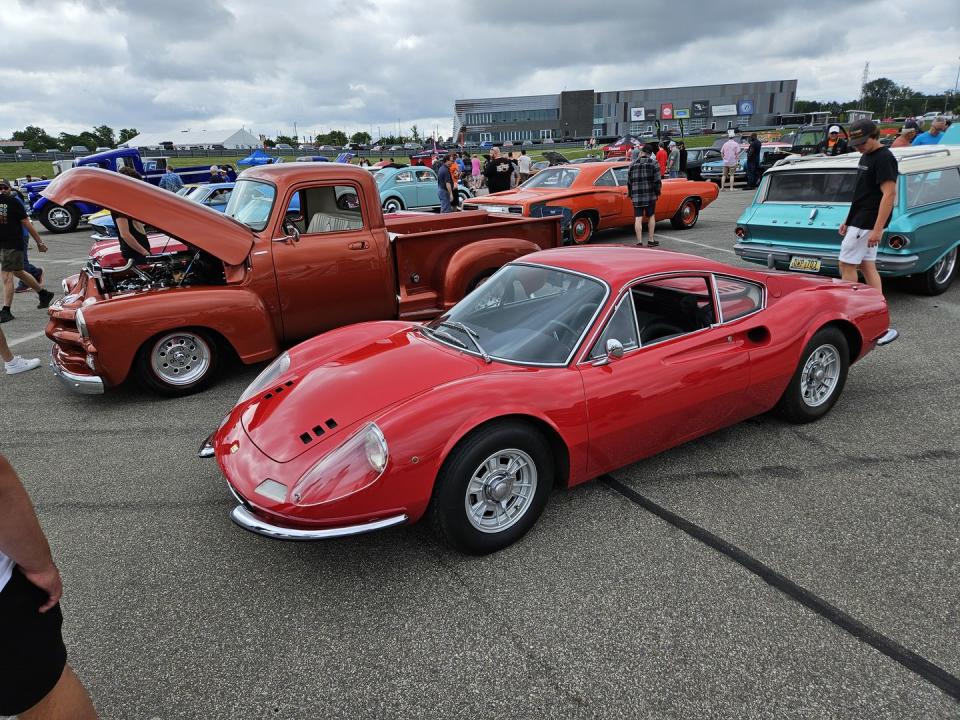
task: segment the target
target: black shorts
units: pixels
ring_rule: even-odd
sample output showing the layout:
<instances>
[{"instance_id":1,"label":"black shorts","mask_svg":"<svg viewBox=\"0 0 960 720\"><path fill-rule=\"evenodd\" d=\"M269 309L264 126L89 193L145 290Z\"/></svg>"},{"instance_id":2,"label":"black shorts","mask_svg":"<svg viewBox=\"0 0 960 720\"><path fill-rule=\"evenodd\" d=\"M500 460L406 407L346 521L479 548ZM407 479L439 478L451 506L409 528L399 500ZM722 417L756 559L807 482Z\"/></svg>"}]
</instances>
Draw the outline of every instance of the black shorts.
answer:
<instances>
[{"instance_id":1,"label":"black shorts","mask_svg":"<svg viewBox=\"0 0 960 720\"><path fill-rule=\"evenodd\" d=\"M60 679L66 664L66 649L61 635L62 615L59 604L44 613L39 613L37 609L47 601L48 595L25 578L18 569L14 569L12 577L0 593L0 697L0 716L19 714L33 707L49 693Z\"/></svg>"},{"instance_id":2,"label":"black shorts","mask_svg":"<svg viewBox=\"0 0 960 720\"><path fill-rule=\"evenodd\" d=\"M647 204L642 206L634 205L635 218L645 217L653 217L655 214L656 198Z\"/></svg>"}]
</instances>

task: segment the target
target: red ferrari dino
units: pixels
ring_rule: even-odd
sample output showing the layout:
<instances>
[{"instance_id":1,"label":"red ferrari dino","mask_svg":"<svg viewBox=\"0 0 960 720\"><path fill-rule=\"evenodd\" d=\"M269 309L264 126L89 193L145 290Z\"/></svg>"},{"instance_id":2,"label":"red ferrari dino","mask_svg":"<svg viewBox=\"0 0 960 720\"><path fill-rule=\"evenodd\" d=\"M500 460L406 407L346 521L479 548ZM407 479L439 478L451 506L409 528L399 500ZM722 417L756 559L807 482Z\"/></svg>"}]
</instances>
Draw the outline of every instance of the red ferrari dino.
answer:
<instances>
[{"instance_id":1,"label":"red ferrari dino","mask_svg":"<svg viewBox=\"0 0 960 720\"><path fill-rule=\"evenodd\" d=\"M359 324L328 332L290 349L259 375L200 451L202 456L215 456L238 502L231 517L247 530L282 539L315 539L350 535L415 521L428 513L448 542L467 553L490 553L518 540L537 521L554 485L571 486L773 408L789 422L810 422L826 414L840 397L850 364L895 339L883 295L864 285L823 278L736 268L685 254L598 245L534 253L504 267L444 315L425 325L396 321Z\"/></svg>"}]
</instances>

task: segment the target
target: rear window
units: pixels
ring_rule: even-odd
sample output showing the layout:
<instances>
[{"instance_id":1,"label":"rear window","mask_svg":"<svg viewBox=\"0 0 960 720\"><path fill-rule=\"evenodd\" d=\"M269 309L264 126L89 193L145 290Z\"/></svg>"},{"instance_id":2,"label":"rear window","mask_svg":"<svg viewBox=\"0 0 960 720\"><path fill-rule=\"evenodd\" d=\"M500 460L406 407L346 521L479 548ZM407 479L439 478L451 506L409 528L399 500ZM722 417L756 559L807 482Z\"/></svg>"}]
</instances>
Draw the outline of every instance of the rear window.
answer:
<instances>
[{"instance_id":1,"label":"rear window","mask_svg":"<svg viewBox=\"0 0 960 720\"><path fill-rule=\"evenodd\" d=\"M956 168L946 168L944 169L908 175L905 182L908 208L912 208L935 203L960 199L960 171Z\"/></svg>"},{"instance_id":2,"label":"rear window","mask_svg":"<svg viewBox=\"0 0 960 720\"><path fill-rule=\"evenodd\" d=\"M798 171L796 172L780 172L769 174L765 179L767 187L763 202L798 203L851 203L856 180L856 171L823 173L823 172Z\"/></svg>"}]
</instances>

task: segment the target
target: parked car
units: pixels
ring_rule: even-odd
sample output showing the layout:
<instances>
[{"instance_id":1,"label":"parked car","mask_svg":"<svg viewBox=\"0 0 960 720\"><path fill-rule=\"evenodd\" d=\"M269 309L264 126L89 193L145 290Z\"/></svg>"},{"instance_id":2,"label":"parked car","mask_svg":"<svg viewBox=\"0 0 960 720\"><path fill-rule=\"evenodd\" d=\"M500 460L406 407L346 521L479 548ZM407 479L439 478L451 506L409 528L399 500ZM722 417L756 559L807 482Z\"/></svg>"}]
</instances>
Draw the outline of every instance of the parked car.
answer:
<instances>
[{"instance_id":1,"label":"parked car","mask_svg":"<svg viewBox=\"0 0 960 720\"><path fill-rule=\"evenodd\" d=\"M286 143L278 143L274 146L276 150L293 150L293 148L290 144Z\"/></svg>"},{"instance_id":2,"label":"parked car","mask_svg":"<svg viewBox=\"0 0 960 720\"><path fill-rule=\"evenodd\" d=\"M412 214L384 220L373 174L356 166L334 163L294 163L251 167L236 182L225 212L219 214L177 195L115 173L81 167L56 178L44 192L61 206L71 202L96 203L145 223L180 241L188 250L150 259L145 265L107 270L94 262L65 282L65 296L51 306L46 333L53 342L53 369L68 387L82 393L99 393L134 376L157 393L175 396L197 391L219 376L221 360L232 355L247 364L274 358L284 346L344 324L386 318L424 320L443 312L503 264L535 250L560 245L560 228L556 218L529 219L460 213L454 215Z\"/></svg>"},{"instance_id":3,"label":"parked car","mask_svg":"<svg viewBox=\"0 0 960 720\"><path fill-rule=\"evenodd\" d=\"M762 173L779 161L791 155L791 146L786 143L765 143L761 145L760 164L760 169ZM703 161L700 166L700 174L703 180L710 181L720 184L723 176L723 159L719 159ZM734 176L736 182L746 180L746 148L739 152L737 159L737 164Z\"/></svg>"},{"instance_id":4,"label":"parked car","mask_svg":"<svg viewBox=\"0 0 960 720\"><path fill-rule=\"evenodd\" d=\"M421 150L423 149L421 144L413 142L409 142L403 144L402 148L409 150Z\"/></svg>"},{"instance_id":5,"label":"parked car","mask_svg":"<svg viewBox=\"0 0 960 720\"><path fill-rule=\"evenodd\" d=\"M380 201L384 213L393 213L408 209L438 209L440 205L438 194L438 179L436 174L430 167L416 166L414 167L388 167L377 170L374 176L380 195ZM461 182L458 186L460 202L473 197L473 192Z\"/></svg>"},{"instance_id":6,"label":"parked car","mask_svg":"<svg viewBox=\"0 0 960 720\"><path fill-rule=\"evenodd\" d=\"M494 143L492 141L486 140L479 143L479 148L482 149L489 149L493 147L494 147Z\"/></svg>"},{"instance_id":7,"label":"parked car","mask_svg":"<svg viewBox=\"0 0 960 720\"><path fill-rule=\"evenodd\" d=\"M95 147L95 152L103 152L111 150L112 148L108 146L101 146L96 148Z\"/></svg>"},{"instance_id":8,"label":"parked car","mask_svg":"<svg viewBox=\"0 0 960 720\"><path fill-rule=\"evenodd\" d=\"M839 275L838 259L841 240L838 229L847 217L857 176L860 153L832 157L816 156L788 160L767 171L752 203L738 219L735 252L745 260L800 272ZM945 147L920 146L890 149L900 164L896 202L886 231L878 249L876 266L882 276L911 276L914 289L922 294L937 295L947 290L956 278L958 247L960 243L960 155Z\"/></svg>"},{"instance_id":9,"label":"parked car","mask_svg":"<svg viewBox=\"0 0 960 720\"><path fill-rule=\"evenodd\" d=\"M326 156L314 155L308 156L301 156L296 158L296 162L330 162L330 158Z\"/></svg>"},{"instance_id":10,"label":"parked car","mask_svg":"<svg viewBox=\"0 0 960 720\"><path fill-rule=\"evenodd\" d=\"M310 144L299 144L297 149L301 151L312 151L316 149L314 145Z\"/></svg>"},{"instance_id":11,"label":"parked car","mask_svg":"<svg viewBox=\"0 0 960 720\"><path fill-rule=\"evenodd\" d=\"M687 158L686 170L687 178L693 180L700 180L704 179L701 174L701 168L704 162L709 162L715 160L722 160L720 150L713 148L693 148L686 150Z\"/></svg>"},{"instance_id":12,"label":"parked car","mask_svg":"<svg viewBox=\"0 0 960 720\"><path fill-rule=\"evenodd\" d=\"M69 152L74 153L88 153L91 151L85 146L80 145L70 146Z\"/></svg>"},{"instance_id":13,"label":"parked car","mask_svg":"<svg viewBox=\"0 0 960 720\"><path fill-rule=\"evenodd\" d=\"M27 148L17 148L14 154L18 156L23 156L34 155L33 151Z\"/></svg>"},{"instance_id":14,"label":"parked car","mask_svg":"<svg viewBox=\"0 0 960 720\"><path fill-rule=\"evenodd\" d=\"M533 216L561 214L568 239L577 244L590 242L597 230L618 227L632 227L635 220L633 206L627 189L628 161L592 162L575 165L559 165L544 169L515 189L473 198L464 205L464 209L484 209L489 212ZM718 197L718 188L715 184L682 179L669 179L662 182L662 193L657 202L657 217L671 222L672 226L679 229L692 228L696 223L700 212Z\"/></svg>"},{"instance_id":15,"label":"parked car","mask_svg":"<svg viewBox=\"0 0 960 720\"><path fill-rule=\"evenodd\" d=\"M465 553L486 554L515 543L534 525L556 487L572 487L690 440L774 409L789 423L811 423L827 414L843 392L849 366L894 337L883 295L868 287L852 293L853 285L742 269L685 254L614 247L560 249L534 254L506 266L447 312L428 324L384 322L355 325L318 336L284 353L250 384L199 453L215 458L237 503L230 516L241 528L276 539L311 540L351 535L414 522L426 516L449 544Z\"/></svg>"}]
</instances>

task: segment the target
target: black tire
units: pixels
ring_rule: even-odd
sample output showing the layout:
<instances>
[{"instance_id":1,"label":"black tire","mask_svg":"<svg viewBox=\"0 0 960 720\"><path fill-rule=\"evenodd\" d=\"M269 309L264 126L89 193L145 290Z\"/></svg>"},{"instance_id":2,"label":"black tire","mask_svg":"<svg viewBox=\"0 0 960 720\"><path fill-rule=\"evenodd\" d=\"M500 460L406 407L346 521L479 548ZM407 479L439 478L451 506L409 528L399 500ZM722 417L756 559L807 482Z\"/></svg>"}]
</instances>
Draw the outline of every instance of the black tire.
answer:
<instances>
[{"instance_id":1,"label":"black tire","mask_svg":"<svg viewBox=\"0 0 960 720\"><path fill-rule=\"evenodd\" d=\"M200 329L184 328L165 332L153 337L140 348L135 364L136 376L141 385L149 391L167 397L181 397L196 393L206 388L217 374L224 357L218 340L209 333ZM178 366L189 376L189 380L182 381L176 376ZM175 350L179 351L175 364L170 353ZM170 360L166 369L162 363L166 360Z\"/></svg>"},{"instance_id":2,"label":"black tire","mask_svg":"<svg viewBox=\"0 0 960 720\"><path fill-rule=\"evenodd\" d=\"M587 213L580 213L571 220L570 228L569 232L571 241L578 245L591 243L595 230L595 225L591 216Z\"/></svg>"},{"instance_id":3,"label":"black tire","mask_svg":"<svg viewBox=\"0 0 960 720\"><path fill-rule=\"evenodd\" d=\"M50 232L54 234L60 234L74 231L79 223L80 213L78 209L72 205L61 206L54 203L49 203L39 212L39 220L44 227Z\"/></svg>"},{"instance_id":4,"label":"black tire","mask_svg":"<svg viewBox=\"0 0 960 720\"><path fill-rule=\"evenodd\" d=\"M817 332L804 349L795 372L779 401L776 410L781 417L791 423L800 424L812 422L826 415L837 401L844 387L849 366L849 347L846 337L837 327L826 327ZM806 398L806 392L813 392L812 383L819 379L808 375L809 382L804 382L804 371L809 362L817 363L813 357L822 351L833 352L838 366L832 388L827 396L820 398ZM815 367L811 370L823 369Z\"/></svg>"},{"instance_id":5,"label":"black tire","mask_svg":"<svg viewBox=\"0 0 960 720\"><path fill-rule=\"evenodd\" d=\"M483 426L466 437L457 445L445 461L437 478L428 514L435 530L456 549L469 554L484 555L504 548L519 540L533 526L545 507L553 485L554 465L549 445L540 432L527 423L511 420ZM467 510L468 490L472 482L478 482L481 474L488 479L496 475L481 467L485 461L499 454L519 452L530 458L536 482L531 496L523 500L511 496L506 499L507 510L517 510L516 518L502 530L481 530L469 519ZM476 522L491 522L484 511ZM495 506L492 499L484 502L491 505L490 513ZM505 476L506 480L518 477L514 474ZM476 507L487 507L478 502Z\"/></svg>"},{"instance_id":6,"label":"black tire","mask_svg":"<svg viewBox=\"0 0 960 720\"><path fill-rule=\"evenodd\" d=\"M383 203L383 213L390 213L406 209L401 199L393 197L389 197Z\"/></svg>"},{"instance_id":7,"label":"black tire","mask_svg":"<svg viewBox=\"0 0 960 720\"><path fill-rule=\"evenodd\" d=\"M942 294L952 285L958 273L958 249L954 248L947 253L925 273L916 275L911 278L911 285L913 290L920 294L931 296Z\"/></svg>"},{"instance_id":8,"label":"black tire","mask_svg":"<svg viewBox=\"0 0 960 720\"><path fill-rule=\"evenodd\" d=\"M678 210L670 220L671 226L676 229L692 229L696 224L699 217L699 204L692 198L686 198L683 202Z\"/></svg>"}]
</instances>

